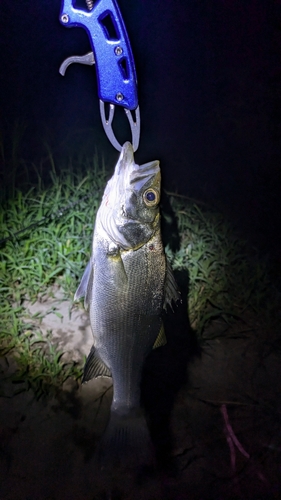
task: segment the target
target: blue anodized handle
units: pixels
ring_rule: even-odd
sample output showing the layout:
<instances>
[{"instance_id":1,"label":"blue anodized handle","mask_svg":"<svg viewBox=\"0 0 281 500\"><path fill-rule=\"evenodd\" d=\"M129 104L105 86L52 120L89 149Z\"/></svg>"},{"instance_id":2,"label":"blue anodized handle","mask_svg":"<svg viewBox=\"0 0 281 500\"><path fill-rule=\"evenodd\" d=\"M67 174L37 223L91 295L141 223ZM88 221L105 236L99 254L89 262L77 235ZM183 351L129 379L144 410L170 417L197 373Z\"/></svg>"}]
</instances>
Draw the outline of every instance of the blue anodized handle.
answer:
<instances>
[{"instance_id":1,"label":"blue anodized handle","mask_svg":"<svg viewBox=\"0 0 281 500\"><path fill-rule=\"evenodd\" d=\"M63 0L60 18L61 23L67 27L83 27L88 32L94 56L96 66L99 97L102 101L121 106L130 110L135 110L138 105L136 71L132 52L128 36L122 16L115 0L101 0L97 1L89 12L79 9L75 9L72 4L71 0Z\"/></svg>"}]
</instances>

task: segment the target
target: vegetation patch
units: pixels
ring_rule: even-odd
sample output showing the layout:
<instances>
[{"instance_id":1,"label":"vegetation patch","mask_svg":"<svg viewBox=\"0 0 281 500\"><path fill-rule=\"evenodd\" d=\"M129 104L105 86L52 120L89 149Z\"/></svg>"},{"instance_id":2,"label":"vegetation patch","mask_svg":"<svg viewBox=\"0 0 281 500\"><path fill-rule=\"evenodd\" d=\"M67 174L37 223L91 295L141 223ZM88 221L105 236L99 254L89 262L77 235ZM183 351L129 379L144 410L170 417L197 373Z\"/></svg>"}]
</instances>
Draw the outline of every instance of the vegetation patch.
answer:
<instances>
[{"instance_id":1,"label":"vegetation patch","mask_svg":"<svg viewBox=\"0 0 281 500\"><path fill-rule=\"evenodd\" d=\"M43 336L40 327L40 318L30 318L25 307L25 300L34 302L47 295L52 295L56 289L63 290L65 299L71 300L89 258L93 225L108 175L100 164L96 156L91 160L69 161L67 167L58 173L51 157L50 181L46 187L38 174L38 186L23 190L13 188L13 196L3 201L0 212L1 244L0 267L0 313L1 317L0 352L2 358L11 353L16 361L17 369L13 375L13 381L19 383L20 390L32 387L38 396L62 385L69 376L79 379L82 367L76 363L64 363L62 357L63 353L57 349L52 341L52 335ZM243 321L275 326L279 319L278 314L280 298L275 292L267 276L266 269L255 250L249 248L247 243L239 239L223 216L190 200L171 194L169 199L177 220L180 242L178 250L172 251L168 243L166 251L174 270L187 270L189 280L188 311L191 324L202 342L206 331L215 318L230 323L239 318ZM54 313L59 316L60 312L56 309Z\"/></svg>"},{"instance_id":2,"label":"vegetation patch","mask_svg":"<svg viewBox=\"0 0 281 500\"><path fill-rule=\"evenodd\" d=\"M238 319L257 325L264 325L268 329L280 325L280 295L269 279L265 262L255 248L251 247L247 241L240 238L223 215L203 205L199 206L198 202L171 195L171 204L176 215L180 239L180 249L173 253L168 246L166 252L170 259L175 270L187 270L189 278L189 285L188 308L190 322L200 338L204 337L204 332L212 320L220 318L229 324Z\"/></svg>"}]
</instances>

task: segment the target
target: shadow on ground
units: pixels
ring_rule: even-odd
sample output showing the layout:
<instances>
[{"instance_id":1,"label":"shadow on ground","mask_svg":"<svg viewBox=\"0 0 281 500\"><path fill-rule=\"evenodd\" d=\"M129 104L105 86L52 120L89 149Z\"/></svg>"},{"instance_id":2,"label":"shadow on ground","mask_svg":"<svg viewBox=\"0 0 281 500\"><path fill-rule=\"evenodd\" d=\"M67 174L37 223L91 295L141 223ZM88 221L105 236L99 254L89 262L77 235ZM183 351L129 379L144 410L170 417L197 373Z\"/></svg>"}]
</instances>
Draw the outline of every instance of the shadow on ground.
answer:
<instances>
[{"instance_id":1,"label":"shadow on ground","mask_svg":"<svg viewBox=\"0 0 281 500\"><path fill-rule=\"evenodd\" d=\"M171 459L171 455L173 444L171 432L171 416L176 398L179 391L187 382L188 375L187 370L188 362L193 358L195 354L199 354L199 347L197 344L195 332L193 332L190 326L187 314L188 276L187 272L183 271L175 274L176 280L179 285L181 293L182 301L176 305L173 305L174 311L170 309L164 315L164 327L167 340L167 344L163 347L152 352L149 356L145 364L143 375L143 384L142 388L143 400L150 426L151 435L155 446L158 465L162 468L173 470L173 465Z\"/></svg>"}]
</instances>

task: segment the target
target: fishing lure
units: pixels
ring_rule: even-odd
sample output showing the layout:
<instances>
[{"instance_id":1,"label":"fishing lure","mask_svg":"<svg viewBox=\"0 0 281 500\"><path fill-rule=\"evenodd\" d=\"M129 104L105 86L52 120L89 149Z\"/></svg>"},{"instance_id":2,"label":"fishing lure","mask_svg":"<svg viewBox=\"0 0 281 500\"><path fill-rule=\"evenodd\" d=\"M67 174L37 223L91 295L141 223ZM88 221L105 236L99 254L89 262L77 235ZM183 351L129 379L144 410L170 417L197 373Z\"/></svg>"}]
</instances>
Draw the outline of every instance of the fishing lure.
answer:
<instances>
[{"instance_id":1,"label":"fishing lure","mask_svg":"<svg viewBox=\"0 0 281 500\"><path fill-rule=\"evenodd\" d=\"M63 76L69 64L76 63L91 65L95 64L96 69L101 120L106 134L111 143L120 152L122 147L116 138L112 128L112 124L116 105L123 107L129 122L132 138L133 151L137 150L139 144L140 130L140 116L137 92L137 80L134 60L126 28L116 0L99 0L95 2L91 0L85 0L85 6L88 10L77 9L73 5L71 0L63 0L60 16L61 23L67 27L83 27L87 32L90 40L92 51L82 56L72 56L67 58L60 67L59 71ZM109 103L109 114L105 109L105 103Z\"/></svg>"}]
</instances>

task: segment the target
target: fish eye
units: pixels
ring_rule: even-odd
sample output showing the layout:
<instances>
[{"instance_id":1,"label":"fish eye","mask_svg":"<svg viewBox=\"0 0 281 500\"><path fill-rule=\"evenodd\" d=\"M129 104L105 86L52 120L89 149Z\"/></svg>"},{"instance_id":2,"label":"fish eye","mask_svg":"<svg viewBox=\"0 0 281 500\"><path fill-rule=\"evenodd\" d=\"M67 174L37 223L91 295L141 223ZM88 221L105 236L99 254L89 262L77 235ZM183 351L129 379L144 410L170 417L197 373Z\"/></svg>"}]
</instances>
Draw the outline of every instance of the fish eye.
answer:
<instances>
[{"instance_id":1,"label":"fish eye","mask_svg":"<svg viewBox=\"0 0 281 500\"><path fill-rule=\"evenodd\" d=\"M159 193L155 190L151 188L149 188L143 193L143 197L144 201L147 206L154 206L158 204L159 200Z\"/></svg>"}]
</instances>

